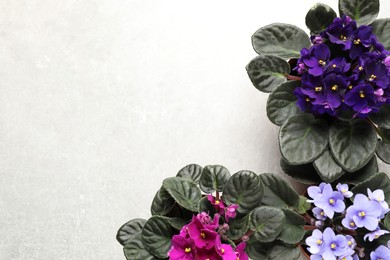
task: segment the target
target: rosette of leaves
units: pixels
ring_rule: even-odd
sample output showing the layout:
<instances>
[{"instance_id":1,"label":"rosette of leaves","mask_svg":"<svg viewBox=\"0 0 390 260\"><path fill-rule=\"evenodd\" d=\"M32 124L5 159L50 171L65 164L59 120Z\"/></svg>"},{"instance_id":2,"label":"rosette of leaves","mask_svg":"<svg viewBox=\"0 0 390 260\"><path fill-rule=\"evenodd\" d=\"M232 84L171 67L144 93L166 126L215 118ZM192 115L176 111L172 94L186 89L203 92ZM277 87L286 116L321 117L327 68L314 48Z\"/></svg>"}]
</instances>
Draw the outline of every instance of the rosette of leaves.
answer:
<instances>
[{"instance_id":1,"label":"rosette of leaves","mask_svg":"<svg viewBox=\"0 0 390 260\"><path fill-rule=\"evenodd\" d=\"M251 61L246 68L250 79L255 87L262 92L269 93L267 104L267 115L270 121L280 127L279 138L279 145L282 156L281 165L285 172L301 182L308 183L317 183L322 180L331 183L341 179L350 184L355 184L378 171L377 156L386 163L390 163L390 38L388 33L390 29L390 19L376 19L379 11L379 0L339 0L339 18L334 10L327 5L318 3L309 10L306 16L306 24L310 31L310 36L301 29L293 25L276 23L265 26L256 31L252 37L253 48L259 55Z\"/></svg>"},{"instance_id":2,"label":"rosette of leaves","mask_svg":"<svg viewBox=\"0 0 390 260\"><path fill-rule=\"evenodd\" d=\"M230 229L222 235L223 243L228 243L234 247L242 241L246 241L246 252L251 259L263 259L274 260L286 259L290 260L299 259L301 254L300 247L305 235L305 220L303 216L310 206L304 197L298 195L291 185L279 175L268 173L258 175L250 171L242 171L232 174L224 167L219 165L211 165L204 167L195 164L191 164L180 170L176 176L164 180L162 186L156 194L151 205L151 211L152 217L147 220L138 218L131 220L120 227L117 233L117 241L123 245L125 257L129 260L140 259L168 259L168 253L171 248L171 238L179 233L181 228L190 222L192 218L202 211L213 217L217 210L208 199L207 194L217 198L227 206L234 204L238 206L235 217L227 221L222 213L219 225L228 224Z\"/></svg>"}]
</instances>

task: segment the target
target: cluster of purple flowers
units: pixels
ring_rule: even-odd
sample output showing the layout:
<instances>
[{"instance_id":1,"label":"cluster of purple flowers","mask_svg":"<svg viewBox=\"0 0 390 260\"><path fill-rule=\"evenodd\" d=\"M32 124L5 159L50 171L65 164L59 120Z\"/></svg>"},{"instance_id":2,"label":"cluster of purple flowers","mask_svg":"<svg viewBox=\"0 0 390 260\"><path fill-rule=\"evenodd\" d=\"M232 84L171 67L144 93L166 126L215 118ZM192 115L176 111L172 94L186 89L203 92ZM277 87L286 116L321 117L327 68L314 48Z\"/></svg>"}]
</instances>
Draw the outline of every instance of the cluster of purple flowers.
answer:
<instances>
[{"instance_id":1,"label":"cluster of purple flowers","mask_svg":"<svg viewBox=\"0 0 390 260\"><path fill-rule=\"evenodd\" d=\"M174 260L248 260L248 257L245 251L246 243L243 241L234 248L229 244L222 243L222 241L225 237L225 234L229 227L227 223L220 225L221 215L224 214L226 222L235 217L238 206L234 204L227 206L220 200L210 195L209 194L208 199L212 203L219 213L216 213L213 219L209 214L202 212L192 218L191 222L183 227L178 235L173 236L172 241L171 239L172 247L168 253L169 259Z\"/></svg>"},{"instance_id":2,"label":"cluster of purple flowers","mask_svg":"<svg viewBox=\"0 0 390 260\"><path fill-rule=\"evenodd\" d=\"M384 192L379 189L372 192L369 188L367 191L368 196L361 194L356 194L352 204L346 208L345 198L352 198L353 194L349 189L348 185L339 183L334 191L330 184L322 183L318 186L310 186L308 189L309 201L316 206L311 210L316 219L315 225L320 228L324 228L328 222L333 226L333 221L326 221L333 219L336 213L340 213L343 217L341 223L343 227L326 227L323 232L316 228L312 234L305 241L308 246L308 251L312 254L310 259L325 259L333 260L340 259L353 260L357 259L365 253L357 245L356 241L353 236L349 235L359 228L366 233L363 238L371 242L389 231L380 229L379 224L380 220L390 211L389 206L385 200ZM371 259L390 259L390 249L384 246L380 246L370 254ZM333 230L337 230L337 234Z\"/></svg>"},{"instance_id":3,"label":"cluster of purple flowers","mask_svg":"<svg viewBox=\"0 0 390 260\"><path fill-rule=\"evenodd\" d=\"M327 114L337 117L341 111L352 110L356 116L363 118L371 112L377 112L380 106L390 103L390 52L386 50L373 33L371 27L364 25L357 27L356 22L347 16L340 18L336 18L327 28L318 35L312 37L312 46L308 49L304 47L301 51L301 56L298 60L295 69L301 77L302 85L294 91L298 99L297 104L301 110L311 112L318 115Z\"/></svg>"}]
</instances>

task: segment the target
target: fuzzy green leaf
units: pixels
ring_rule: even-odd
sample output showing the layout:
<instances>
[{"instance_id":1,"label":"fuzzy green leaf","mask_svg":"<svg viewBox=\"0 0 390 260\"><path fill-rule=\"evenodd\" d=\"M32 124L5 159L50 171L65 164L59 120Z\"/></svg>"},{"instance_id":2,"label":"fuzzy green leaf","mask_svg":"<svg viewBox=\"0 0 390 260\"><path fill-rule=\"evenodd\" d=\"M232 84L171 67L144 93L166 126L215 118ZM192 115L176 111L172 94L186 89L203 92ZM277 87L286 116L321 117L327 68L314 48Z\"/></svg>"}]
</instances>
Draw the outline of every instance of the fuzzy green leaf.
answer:
<instances>
[{"instance_id":1,"label":"fuzzy green leaf","mask_svg":"<svg viewBox=\"0 0 390 260\"><path fill-rule=\"evenodd\" d=\"M137 234L137 235L125 244L123 250L124 250L124 254L127 260L133 260L137 259L148 260L156 260L161 259L155 257L147 250L146 250L145 246L142 241L141 236L141 234ZM163 258L164 259L168 257Z\"/></svg>"},{"instance_id":2,"label":"fuzzy green leaf","mask_svg":"<svg viewBox=\"0 0 390 260\"><path fill-rule=\"evenodd\" d=\"M172 209L175 205L175 201L166 190L162 187L161 187L159 191L158 190L152 202L151 207L151 214L154 215L167 215Z\"/></svg>"},{"instance_id":3,"label":"fuzzy green leaf","mask_svg":"<svg viewBox=\"0 0 390 260\"><path fill-rule=\"evenodd\" d=\"M314 161L313 165L315 168L318 174L324 182L330 183L336 180L342 176L345 172L337 163L334 159L330 151L329 150L325 150L325 151L319 158Z\"/></svg>"},{"instance_id":4,"label":"fuzzy green leaf","mask_svg":"<svg viewBox=\"0 0 390 260\"><path fill-rule=\"evenodd\" d=\"M379 5L379 0L339 0L339 8L340 18L344 15L348 15L353 19L357 21L357 25L367 25L374 21L378 15L379 11L380 3Z\"/></svg>"},{"instance_id":5,"label":"fuzzy green leaf","mask_svg":"<svg viewBox=\"0 0 390 260\"><path fill-rule=\"evenodd\" d=\"M280 209L266 206L262 206L255 209L250 215L249 225L251 230L254 231L254 236L258 241L263 242L271 242L275 240L279 235L282 231L285 223L285 216L282 210Z\"/></svg>"},{"instance_id":6,"label":"fuzzy green leaf","mask_svg":"<svg viewBox=\"0 0 390 260\"><path fill-rule=\"evenodd\" d=\"M328 127L325 121L319 119L315 119L313 115L304 113L306 114L300 114L290 117L281 128L279 134L279 146L283 157L289 164L296 165L312 162L322 154L326 148L328 143Z\"/></svg>"},{"instance_id":7,"label":"fuzzy green leaf","mask_svg":"<svg viewBox=\"0 0 390 260\"><path fill-rule=\"evenodd\" d=\"M306 222L304 218L298 214L291 210L287 209L282 209L285 215L286 219L285 225L281 233L278 238L281 241L288 244L295 244L300 242L303 238L305 234L304 226Z\"/></svg>"},{"instance_id":8,"label":"fuzzy green leaf","mask_svg":"<svg viewBox=\"0 0 390 260\"><path fill-rule=\"evenodd\" d=\"M171 246L171 240L173 233L173 231L170 223L169 218L164 217L160 216L152 216L145 224L142 233L142 240L147 250L156 257L164 259L167 258L167 254Z\"/></svg>"},{"instance_id":9,"label":"fuzzy green leaf","mask_svg":"<svg viewBox=\"0 0 390 260\"><path fill-rule=\"evenodd\" d=\"M309 28L312 33L317 34L324 30L337 16L336 12L329 6L325 4L319 3L317 3L309 10L305 18L305 22L307 27Z\"/></svg>"},{"instance_id":10,"label":"fuzzy green leaf","mask_svg":"<svg viewBox=\"0 0 390 260\"><path fill-rule=\"evenodd\" d=\"M282 83L287 81L286 75L290 74L290 67L286 60L277 56L269 55L260 55L253 59L246 67L247 72L250 79L255 87L260 91L267 93L271 92L273 90Z\"/></svg>"},{"instance_id":11,"label":"fuzzy green leaf","mask_svg":"<svg viewBox=\"0 0 390 260\"><path fill-rule=\"evenodd\" d=\"M243 216L238 216L235 218L229 221L229 228L226 234L227 235L229 239L236 240L240 239L248 231L249 227L249 218L250 214L247 214Z\"/></svg>"},{"instance_id":12,"label":"fuzzy green leaf","mask_svg":"<svg viewBox=\"0 0 390 260\"><path fill-rule=\"evenodd\" d=\"M176 176L179 177L186 178L192 180L194 183L199 184L199 182L203 168L200 166L196 164L191 164L184 167L178 172Z\"/></svg>"},{"instance_id":13,"label":"fuzzy green leaf","mask_svg":"<svg viewBox=\"0 0 390 260\"><path fill-rule=\"evenodd\" d=\"M269 248L267 256L267 260L296 260L300 259L301 255L301 252L298 246L291 246L283 244L279 243L281 244L276 244Z\"/></svg>"},{"instance_id":14,"label":"fuzzy green leaf","mask_svg":"<svg viewBox=\"0 0 390 260\"><path fill-rule=\"evenodd\" d=\"M371 23L370 25L372 28L373 32L376 36L379 42L380 42L384 45L385 49L390 50L390 38L388 32L389 34L390 28L390 18L386 18L384 19L378 19Z\"/></svg>"},{"instance_id":15,"label":"fuzzy green leaf","mask_svg":"<svg viewBox=\"0 0 390 260\"><path fill-rule=\"evenodd\" d=\"M292 165L288 164L283 158L280 160L280 164L283 171L288 175L298 181L302 183L310 185L311 184L317 184L322 181L321 180L321 179L318 175L312 163L305 164L301 165Z\"/></svg>"},{"instance_id":16,"label":"fuzzy green leaf","mask_svg":"<svg viewBox=\"0 0 390 260\"><path fill-rule=\"evenodd\" d=\"M389 205L390 203L390 181L389 176L385 173L378 173L365 181L357 185L353 188L351 190L354 194L361 193L367 195L367 188L368 188L372 191L379 189L383 190L385 196L385 200Z\"/></svg>"},{"instance_id":17,"label":"fuzzy green leaf","mask_svg":"<svg viewBox=\"0 0 390 260\"><path fill-rule=\"evenodd\" d=\"M229 179L231 175L230 174L228 170L224 167L219 165L209 165L204 168L200 178L200 188L206 193L211 193L215 191L222 191L226 183Z\"/></svg>"},{"instance_id":18,"label":"fuzzy green leaf","mask_svg":"<svg viewBox=\"0 0 390 260\"><path fill-rule=\"evenodd\" d=\"M119 243L123 245L124 245L129 241L142 232L142 229L147 220L144 219L139 218L131 220L120 227L117 233L116 238Z\"/></svg>"},{"instance_id":19,"label":"fuzzy green leaf","mask_svg":"<svg viewBox=\"0 0 390 260\"><path fill-rule=\"evenodd\" d=\"M266 108L268 117L271 122L279 126L283 125L287 119L296 114L301 113L299 108L296 103L297 99L294 93L294 89L301 85L300 81L289 81L280 85L274 90L270 94L267 101L267 106Z\"/></svg>"},{"instance_id":20,"label":"fuzzy green leaf","mask_svg":"<svg viewBox=\"0 0 390 260\"><path fill-rule=\"evenodd\" d=\"M300 58L300 50L305 47L307 48L311 46L310 40L307 34L301 29L293 25L286 24L280 23L274 23L258 29L252 37L252 44L255 51L259 54L266 54L275 55L285 59L294 58Z\"/></svg>"},{"instance_id":21,"label":"fuzzy green leaf","mask_svg":"<svg viewBox=\"0 0 390 260\"><path fill-rule=\"evenodd\" d=\"M201 192L194 182L190 181L190 180L179 177L173 177L163 180L163 187L174 199L178 204L187 209L196 213L198 208L198 203L201 198Z\"/></svg>"},{"instance_id":22,"label":"fuzzy green leaf","mask_svg":"<svg viewBox=\"0 0 390 260\"><path fill-rule=\"evenodd\" d=\"M359 170L351 173L347 172L337 181L341 183L344 182L346 183L355 185L360 183L366 180L375 174L379 172L378 164L376 156L373 156L371 160L362 168Z\"/></svg>"}]
</instances>

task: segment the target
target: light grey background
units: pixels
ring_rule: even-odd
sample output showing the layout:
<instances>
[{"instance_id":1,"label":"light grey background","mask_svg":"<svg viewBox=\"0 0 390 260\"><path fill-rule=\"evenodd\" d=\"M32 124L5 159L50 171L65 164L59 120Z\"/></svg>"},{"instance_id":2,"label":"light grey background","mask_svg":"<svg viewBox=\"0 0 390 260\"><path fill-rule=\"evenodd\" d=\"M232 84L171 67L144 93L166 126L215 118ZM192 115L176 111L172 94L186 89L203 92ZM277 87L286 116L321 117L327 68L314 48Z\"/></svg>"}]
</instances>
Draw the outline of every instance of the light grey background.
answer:
<instances>
[{"instance_id":1,"label":"light grey background","mask_svg":"<svg viewBox=\"0 0 390 260\"><path fill-rule=\"evenodd\" d=\"M149 206L156 191L165 177L172 176L182 167L190 163L226 165L233 173L244 168L257 172L280 172L277 139L278 128L269 122L265 114L266 96L252 87L243 67L256 55L251 46L250 37L260 27L273 22L286 22L305 28L304 17L307 11L318 0L302 1L164 0L69 0L65 1L35 0L0 0L0 213L0 259L67 259L124 259L121 246L115 241L115 234L120 225L133 218L150 216ZM381 17L390 16L390 1L382 1ZM322 1L337 9L337 0Z\"/></svg>"}]
</instances>

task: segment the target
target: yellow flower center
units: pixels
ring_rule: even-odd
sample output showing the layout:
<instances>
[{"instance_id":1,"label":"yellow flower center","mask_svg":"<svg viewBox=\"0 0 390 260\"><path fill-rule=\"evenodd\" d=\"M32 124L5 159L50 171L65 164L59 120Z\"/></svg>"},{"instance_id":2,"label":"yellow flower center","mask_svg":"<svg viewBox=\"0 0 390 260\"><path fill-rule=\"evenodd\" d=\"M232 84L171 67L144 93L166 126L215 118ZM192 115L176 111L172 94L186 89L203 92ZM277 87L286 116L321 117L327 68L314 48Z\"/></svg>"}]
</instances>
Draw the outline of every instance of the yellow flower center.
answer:
<instances>
[{"instance_id":1,"label":"yellow flower center","mask_svg":"<svg viewBox=\"0 0 390 260\"><path fill-rule=\"evenodd\" d=\"M334 243L332 243L331 246L332 249L335 249L336 248L336 244Z\"/></svg>"},{"instance_id":2,"label":"yellow flower center","mask_svg":"<svg viewBox=\"0 0 390 260\"><path fill-rule=\"evenodd\" d=\"M318 245L320 245L324 242L322 240L318 239L317 242Z\"/></svg>"},{"instance_id":3,"label":"yellow flower center","mask_svg":"<svg viewBox=\"0 0 390 260\"><path fill-rule=\"evenodd\" d=\"M352 241L349 241L347 242L350 247L352 245Z\"/></svg>"},{"instance_id":4,"label":"yellow flower center","mask_svg":"<svg viewBox=\"0 0 390 260\"><path fill-rule=\"evenodd\" d=\"M324 214L323 210L322 212L321 210L320 215L323 216Z\"/></svg>"},{"instance_id":5,"label":"yellow flower center","mask_svg":"<svg viewBox=\"0 0 390 260\"><path fill-rule=\"evenodd\" d=\"M203 238L203 240L206 236L204 232L201 232L200 236L201 234L201 238Z\"/></svg>"},{"instance_id":6,"label":"yellow flower center","mask_svg":"<svg viewBox=\"0 0 390 260\"><path fill-rule=\"evenodd\" d=\"M219 200L215 200L215 204L217 205L221 202Z\"/></svg>"},{"instance_id":7,"label":"yellow flower center","mask_svg":"<svg viewBox=\"0 0 390 260\"><path fill-rule=\"evenodd\" d=\"M350 227L355 227L355 223L353 222L351 222L349 223Z\"/></svg>"},{"instance_id":8,"label":"yellow flower center","mask_svg":"<svg viewBox=\"0 0 390 260\"><path fill-rule=\"evenodd\" d=\"M316 87L315 86L315 91L318 92L322 90L322 87L320 86Z\"/></svg>"},{"instance_id":9,"label":"yellow flower center","mask_svg":"<svg viewBox=\"0 0 390 260\"><path fill-rule=\"evenodd\" d=\"M351 85L347 87L350 89L352 89L354 87Z\"/></svg>"},{"instance_id":10,"label":"yellow flower center","mask_svg":"<svg viewBox=\"0 0 390 260\"><path fill-rule=\"evenodd\" d=\"M185 252L187 253L191 252L191 248L185 248Z\"/></svg>"},{"instance_id":11,"label":"yellow flower center","mask_svg":"<svg viewBox=\"0 0 390 260\"><path fill-rule=\"evenodd\" d=\"M366 215L364 211L362 211L357 214L361 217L364 217Z\"/></svg>"},{"instance_id":12,"label":"yellow flower center","mask_svg":"<svg viewBox=\"0 0 390 260\"><path fill-rule=\"evenodd\" d=\"M306 100L305 98L306 102L310 102L310 98L306 98Z\"/></svg>"},{"instance_id":13,"label":"yellow flower center","mask_svg":"<svg viewBox=\"0 0 390 260\"><path fill-rule=\"evenodd\" d=\"M334 199L329 199L329 202L332 206L335 202Z\"/></svg>"},{"instance_id":14,"label":"yellow flower center","mask_svg":"<svg viewBox=\"0 0 390 260\"><path fill-rule=\"evenodd\" d=\"M334 91L336 91L338 87L337 85L333 85L331 89Z\"/></svg>"},{"instance_id":15,"label":"yellow flower center","mask_svg":"<svg viewBox=\"0 0 390 260\"><path fill-rule=\"evenodd\" d=\"M340 37L341 40L346 41L347 39L347 37L342 35Z\"/></svg>"},{"instance_id":16,"label":"yellow flower center","mask_svg":"<svg viewBox=\"0 0 390 260\"><path fill-rule=\"evenodd\" d=\"M338 65L334 64L333 63L332 68L336 68L337 66Z\"/></svg>"},{"instance_id":17,"label":"yellow flower center","mask_svg":"<svg viewBox=\"0 0 390 260\"><path fill-rule=\"evenodd\" d=\"M222 255L223 254L224 254L225 251L222 247L220 251Z\"/></svg>"},{"instance_id":18,"label":"yellow flower center","mask_svg":"<svg viewBox=\"0 0 390 260\"><path fill-rule=\"evenodd\" d=\"M363 69L363 67L361 65L358 69L360 70L358 71L362 71Z\"/></svg>"},{"instance_id":19,"label":"yellow flower center","mask_svg":"<svg viewBox=\"0 0 390 260\"><path fill-rule=\"evenodd\" d=\"M354 39L354 44L357 45L361 43L361 40L359 39L355 40Z\"/></svg>"},{"instance_id":20,"label":"yellow flower center","mask_svg":"<svg viewBox=\"0 0 390 260\"><path fill-rule=\"evenodd\" d=\"M359 94L360 98L365 98L365 95L363 91L359 91Z\"/></svg>"},{"instance_id":21,"label":"yellow flower center","mask_svg":"<svg viewBox=\"0 0 390 260\"><path fill-rule=\"evenodd\" d=\"M376 75L372 74L369 79L369 81L372 81L376 79L378 77Z\"/></svg>"},{"instance_id":22,"label":"yellow flower center","mask_svg":"<svg viewBox=\"0 0 390 260\"><path fill-rule=\"evenodd\" d=\"M319 60L318 63L323 66L327 65L326 64L326 62L322 60Z\"/></svg>"}]
</instances>

